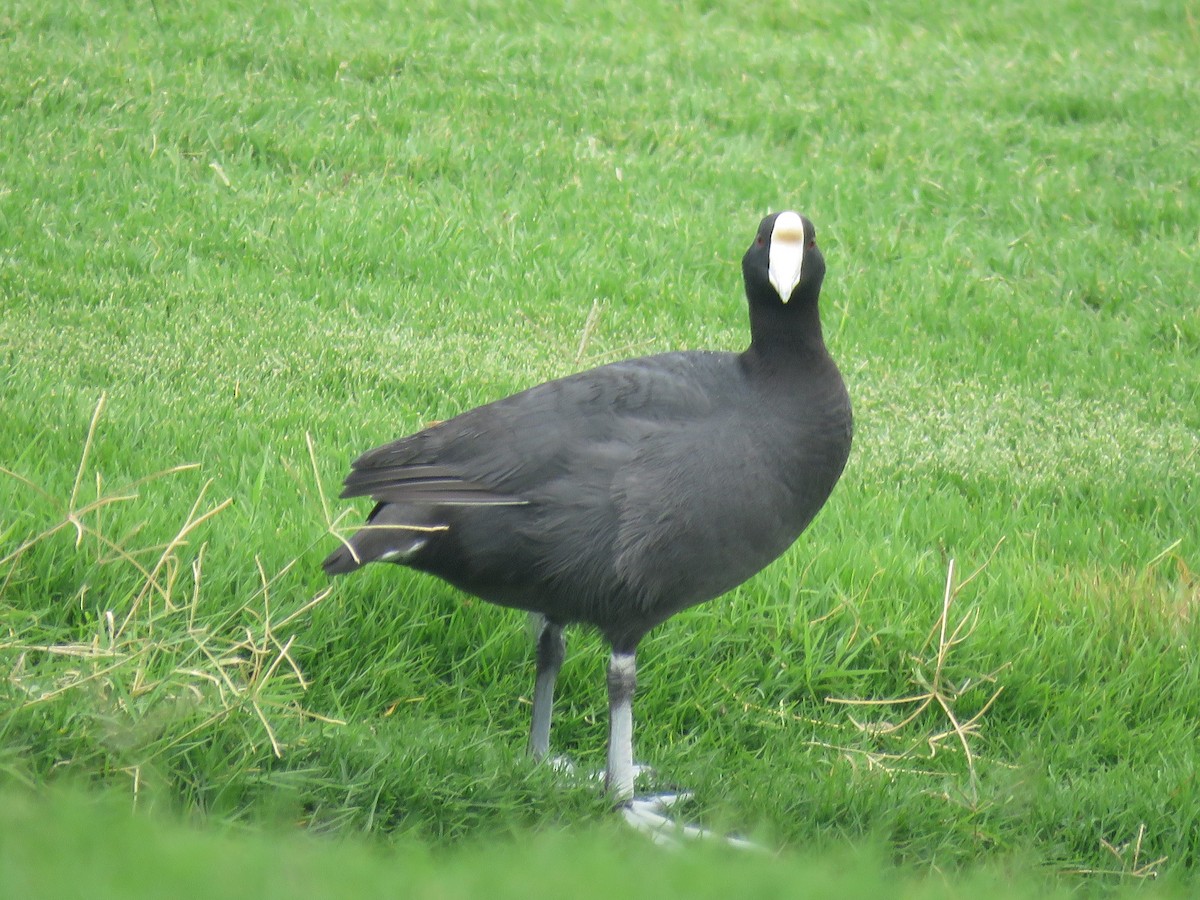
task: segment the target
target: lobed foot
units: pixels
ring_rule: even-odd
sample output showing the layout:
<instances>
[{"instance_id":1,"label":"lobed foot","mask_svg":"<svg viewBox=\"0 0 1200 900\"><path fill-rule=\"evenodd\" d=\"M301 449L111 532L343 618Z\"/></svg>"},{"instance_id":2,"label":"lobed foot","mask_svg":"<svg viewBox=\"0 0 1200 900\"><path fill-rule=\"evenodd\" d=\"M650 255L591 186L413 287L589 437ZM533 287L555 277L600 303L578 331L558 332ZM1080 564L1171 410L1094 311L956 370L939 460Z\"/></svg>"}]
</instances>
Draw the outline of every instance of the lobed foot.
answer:
<instances>
[{"instance_id":1,"label":"lobed foot","mask_svg":"<svg viewBox=\"0 0 1200 900\"><path fill-rule=\"evenodd\" d=\"M721 841L730 846L745 850L763 850L761 846L751 841L732 835L719 835L708 829L675 821L664 814L675 805L692 797L689 792L659 794L633 798L621 804L618 809L626 823L661 846L680 847L686 842L701 840L712 840Z\"/></svg>"},{"instance_id":2,"label":"lobed foot","mask_svg":"<svg viewBox=\"0 0 1200 900\"><path fill-rule=\"evenodd\" d=\"M718 834L708 829L676 821L665 814L674 807L691 799L693 795L685 790L638 796L617 805L616 809L627 824L661 846L678 847L691 840L715 840L740 849L764 850L760 845L736 836ZM570 757L563 755L546 756L545 761L554 771L572 779L581 777L578 768ZM654 770L650 766L634 764L635 779L642 780L654 776ZM602 783L606 775L602 770L586 774L587 780Z\"/></svg>"}]
</instances>

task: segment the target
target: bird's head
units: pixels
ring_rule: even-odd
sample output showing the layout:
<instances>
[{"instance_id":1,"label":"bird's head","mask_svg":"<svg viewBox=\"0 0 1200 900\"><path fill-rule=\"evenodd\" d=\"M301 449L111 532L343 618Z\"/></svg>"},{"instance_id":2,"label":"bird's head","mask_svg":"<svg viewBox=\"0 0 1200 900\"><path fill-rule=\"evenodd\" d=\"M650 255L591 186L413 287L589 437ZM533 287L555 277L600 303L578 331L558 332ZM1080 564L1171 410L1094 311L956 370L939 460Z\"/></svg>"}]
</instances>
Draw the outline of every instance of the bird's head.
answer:
<instances>
[{"instance_id":1,"label":"bird's head","mask_svg":"<svg viewBox=\"0 0 1200 900\"><path fill-rule=\"evenodd\" d=\"M791 210L766 216L761 222L754 240L742 260L747 293L752 302L794 303L806 297L815 297L819 291L825 270L825 263L815 240L815 228L810 220Z\"/></svg>"}]
</instances>

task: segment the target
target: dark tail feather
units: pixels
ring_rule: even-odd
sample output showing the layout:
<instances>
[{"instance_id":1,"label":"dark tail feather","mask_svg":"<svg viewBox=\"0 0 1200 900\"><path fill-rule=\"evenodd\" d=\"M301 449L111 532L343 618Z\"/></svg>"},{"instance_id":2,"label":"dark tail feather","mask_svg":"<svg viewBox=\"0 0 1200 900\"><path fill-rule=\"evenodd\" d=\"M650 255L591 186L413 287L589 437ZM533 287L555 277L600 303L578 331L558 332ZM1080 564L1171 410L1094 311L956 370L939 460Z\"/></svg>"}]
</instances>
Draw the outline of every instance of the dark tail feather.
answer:
<instances>
[{"instance_id":1,"label":"dark tail feather","mask_svg":"<svg viewBox=\"0 0 1200 900\"><path fill-rule=\"evenodd\" d=\"M356 560L349 547L342 545L323 561L322 567L327 575L332 576L350 573L360 568L366 562L360 559Z\"/></svg>"},{"instance_id":2,"label":"dark tail feather","mask_svg":"<svg viewBox=\"0 0 1200 900\"><path fill-rule=\"evenodd\" d=\"M373 511L366 524L325 559L322 565L325 572L331 576L353 572L367 563L378 560L404 564L435 535L446 529L446 525L434 521L427 513L423 515L417 511L394 505L380 504Z\"/></svg>"}]
</instances>

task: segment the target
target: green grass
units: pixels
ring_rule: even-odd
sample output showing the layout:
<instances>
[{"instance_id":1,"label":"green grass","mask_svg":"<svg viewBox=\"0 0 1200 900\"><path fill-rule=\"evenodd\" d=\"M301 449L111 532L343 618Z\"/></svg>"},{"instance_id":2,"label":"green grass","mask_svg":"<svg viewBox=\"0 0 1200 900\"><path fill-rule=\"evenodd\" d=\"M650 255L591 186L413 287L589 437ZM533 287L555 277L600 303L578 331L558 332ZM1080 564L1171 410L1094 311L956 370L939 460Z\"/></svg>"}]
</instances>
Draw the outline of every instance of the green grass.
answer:
<instances>
[{"instance_id":1,"label":"green grass","mask_svg":"<svg viewBox=\"0 0 1200 900\"><path fill-rule=\"evenodd\" d=\"M992 865L960 878L898 876L885 864L878 848L842 846L819 858L806 856L775 859L707 845L686 854L667 853L610 822L577 826L570 832L542 833L448 847L429 847L410 842L387 848L358 841L332 842L301 835L218 826L201 830L133 816L113 803L54 793L35 802L26 796L0 807L0 887L7 896L30 898L86 896L95 898L190 897L386 897L445 898L575 896L787 896L802 890L814 896L837 896L855 900L891 896L914 900L944 900L964 896L1069 897L1069 887ZM41 868L31 878L30 855L69 857L73 865ZM103 842L92 831L103 828Z\"/></svg>"},{"instance_id":2,"label":"green grass","mask_svg":"<svg viewBox=\"0 0 1200 900\"><path fill-rule=\"evenodd\" d=\"M1200 12L1186 3L786 3L548 6L538 3L15 3L0 15L0 565L0 762L6 879L40 881L97 833L119 835L111 859L185 881L213 870L184 863L234 853L254 884L279 845L319 893L339 870L361 873L364 893L403 884L386 860L409 859L433 894L467 893L480 872L510 884L532 867L568 886L605 890L604 866L632 854L648 868L661 858L619 836L599 796L523 759L532 669L523 619L415 574L380 567L329 588L317 563L333 544L325 505L356 452L541 380L628 355L683 347L740 348L747 339L738 260L763 212L793 206L814 219L828 264L823 321L856 403L857 443L844 479L811 531L780 562L724 599L681 615L648 637L640 654L637 754L697 795L687 818L753 834L780 855L736 861L704 852L661 863L684 886L828 884L857 863L864 895L898 877L919 897L996 882L1017 892L1122 890L1155 875L1184 894L1195 885L1200 836L1200 562L1200 314L1194 301L1200 222L1196 102ZM588 767L604 761L603 646L594 635L572 634L553 743ZM138 816L50 790L60 782L120 797ZM944 640L938 627L950 559L956 566ZM162 860L146 864L132 848L161 838ZM96 883L133 890L115 865Z\"/></svg>"}]
</instances>

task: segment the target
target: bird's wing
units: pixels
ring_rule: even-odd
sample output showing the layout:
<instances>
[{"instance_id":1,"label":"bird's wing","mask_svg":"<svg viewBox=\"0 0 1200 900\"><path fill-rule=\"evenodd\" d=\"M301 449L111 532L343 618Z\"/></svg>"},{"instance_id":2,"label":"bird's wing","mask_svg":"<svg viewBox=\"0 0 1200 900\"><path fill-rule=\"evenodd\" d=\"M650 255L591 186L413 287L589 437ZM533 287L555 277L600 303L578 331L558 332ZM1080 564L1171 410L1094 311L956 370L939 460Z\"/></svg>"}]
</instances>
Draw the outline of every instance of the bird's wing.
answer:
<instances>
[{"instance_id":1,"label":"bird's wing","mask_svg":"<svg viewBox=\"0 0 1200 900\"><path fill-rule=\"evenodd\" d=\"M690 352L665 354L612 364L546 383L469 411L417 433L369 451L353 462L342 497L369 496L379 502L466 505L517 504L533 500L539 488L575 471L581 476L591 475L582 468L615 467L649 435L706 417L713 409L705 375L724 354Z\"/></svg>"}]
</instances>

